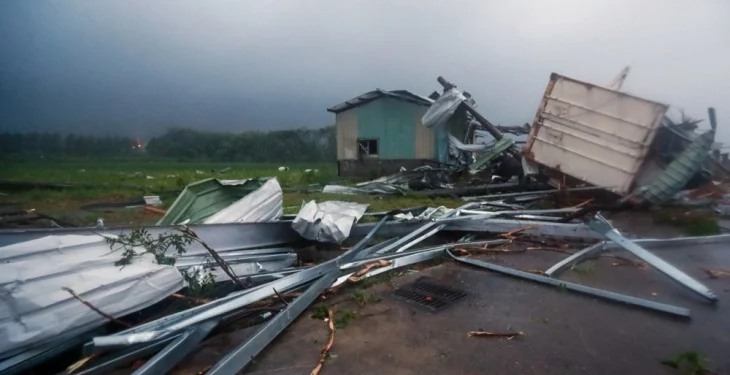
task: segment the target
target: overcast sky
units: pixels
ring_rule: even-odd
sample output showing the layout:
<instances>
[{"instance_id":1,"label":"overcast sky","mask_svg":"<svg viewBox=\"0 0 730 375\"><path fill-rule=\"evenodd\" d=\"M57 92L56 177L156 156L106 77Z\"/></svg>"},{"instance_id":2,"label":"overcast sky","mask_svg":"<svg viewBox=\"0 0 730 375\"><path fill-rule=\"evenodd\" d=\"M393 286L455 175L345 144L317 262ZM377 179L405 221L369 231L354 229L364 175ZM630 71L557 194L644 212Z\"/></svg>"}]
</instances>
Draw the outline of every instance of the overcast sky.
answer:
<instances>
[{"instance_id":1,"label":"overcast sky","mask_svg":"<svg viewBox=\"0 0 730 375\"><path fill-rule=\"evenodd\" d=\"M435 78L441 75L473 94L483 115L500 124L531 123L551 72L598 84L608 84L626 64L632 68L623 91L682 108L693 117L706 118L707 106L717 107L720 126L718 141L730 141L730 1L724 0L605 0L445 1L437 0L311 0L241 1L0 0L0 130L68 131L149 137L172 125L231 131L321 126L335 122L326 108L372 89L406 89L424 95L440 88Z\"/></svg>"}]
</instances>

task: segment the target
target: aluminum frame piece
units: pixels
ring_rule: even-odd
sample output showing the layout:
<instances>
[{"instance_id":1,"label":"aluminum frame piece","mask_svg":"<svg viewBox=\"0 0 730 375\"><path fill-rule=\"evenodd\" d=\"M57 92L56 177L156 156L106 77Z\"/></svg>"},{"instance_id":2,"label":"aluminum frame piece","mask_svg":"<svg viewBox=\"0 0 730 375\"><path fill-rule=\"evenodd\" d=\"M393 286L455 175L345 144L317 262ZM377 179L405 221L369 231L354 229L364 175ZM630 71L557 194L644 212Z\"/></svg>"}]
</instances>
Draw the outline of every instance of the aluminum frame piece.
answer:
<instances>
[{"instance_id":1,"label":"aluminum frame piece","mask_svg":"<svg viewBox=\"0 0 730 375\"><path fill-rule=\"evenodd\" d=\"M366 259L353 259L352 262L341 265L340 269L345 272L357 269L368 264L382 260L387 260L387 261L420 253L436 250L443 250L458 247L470 247L482 245L496 245L509 243L511 241L504 239L491 240L467 241L461 241L454 243L450 243L413 250L401 253L390 253L377 256L373 256Z\"/></svg>"},{"instance_id":2,"label":"aluminum frame piece","mask_svg":"<svg viewBox=\"0 0 730 375\"><path fill-rule=\"evenodd\" d=\"M193 325L222 316L259 300L273 296L278 292L284 292L303 285L335 270L339 272L340 264L350 260L359 253L369 240L363 239L360 243L338 257L326 262L287 276L263 285L232 294L219 300L159 319L141 326L135 327L115 335L94 337L93 342L93 347L89 348L95 352L122 346L126 346L149 342L170 336ZM387 216L370 230L370 239L380 229L387 220Z\"/></svg>"},{"instance_id":3,"label":"aluminum frame piece","mask_svg":"<svg viewBox=\"0 0 730 375\"><path fill-rule=\"evenodd\" d=\"M639 239L632 241L646 249L660 248L678 246L698 245L719 243L730 242L730 233L721 235L690 237L682 237L666 239ZM548 269L545 274L552 276L564 271L565 269L574 265L588 258L593 257L602 252L623 249L620 245L613 242L602 241L578 252L560 261Z\"/></svg>"},{"instance_id":4,"label":"aluminum frame piece","mask_svg":"<svg viewBox=\"0 0 730 375\"><path fill-rule=\"evenodd\" d=\"M211 224L193 225L187 226L192 230L210 246L220 253L229 251L262 248L270 248L284 246L302 241L301 237L291 227L291 221L280 221L276 222L244 223ZM66 235L70 234L81 235L116 235L132 232L137 227L114 227L105 229L89 228L54 228L32 229L10 229L0 230L0 247L15 243L27 241L51 235ZM163 233L177 232L177 226L154 226L146 228L149 234L154 238ZM187 255L198 254L207 254L207 250L201 245L195 242L188 246Z\"/></svg>"},{"instance_id":5,"label":"aluminum frame piece","mask_svg":"<svg viewBox=\"0 0 730 375\"><path fill-rule=\"evenodd\" d=\"M563 213L571 213L577 211L573 209L535 210L525 210L486 212L481 215L466 215L458 216L461 212L479 204L479 202L473 202L456 209L449 214L454 215L427 222L390 222L385 224L381 230L382 235L391 237L400 236L405 236L390 248L378 250L380 254L407 243L410 239L435 226L442 224L447 225L440 230L449 231L490 232L501 233L508 232L530 226L536 227L525 229L524 234L601 240L605 237L592 230L586 225L582 223L561 223L545 221L504 219L496 217L507 215L533 215ZM359 224L354 227L351 235L358 236L373 228L373 224Z\"/></svg>"},{"instance_id":6,"label":"aluminum frame piece","mask_svg":"<svg viewBox=\"0 0 730 375\"><path fill-rule=\"evenodd\" d=\"M473 219L469 220L452 221L444 230L451 231L490 232L503 233L525 228L521 233L529 235L537 235L553 237L560 237L590 239L599 240L604 239L604 236L592 230L587 226L583 224L559 223L542 221L522 220L496 219L482 219L478 220Z\"/></svg>"},{"instance_id":7,"label":"aluminum frame piece","mask_svg":"<svg viewBox=\"0 0 730 375\"><path fill-rule=\"evenodd\" d=\"M41 363L53 358L58 355L82 343L93 335L89 333L80 336L72 337L65 340L59 340L54 343L50 343L43 346L27 350L9 358L4 358L0 363L0 374L7 375L21 374Z\"/></svg>"},{"instance_id":8,"label":"aluminum frame piece","mask_svg":"<svg viewBox=\"0 0 730 375\"><path fill-rule=\"evenodd\" d=\"M385 256L377 257L351 263L342 266L341 270L355 269L370 263L382 260L390 261L389 265L373 269L360 277L367 278L395 269L437 258L443 255L443 251L449 249L462 246L466 247L478 245L484 245L505 244L510 242L507 240L484 240L486 241L463 242L453 243L427 248L420 249L405 253L389 254ZM332 286L335 287L340 285L356 273L352 272L338 278Z\"/></svg>"},{"instance_id":9,"label":"aluminum frame piece","mask_svg":"<svg viewBox=\"0 0 730 375\"><path fill-rule=\"evenodd\" d=\"M477 260L457 257L454 254L447 250L448 255L452 257L456 261L500 273L545 284L567 289L572 291L597 297L638 307L679 317L690 318L690 310L685 308L656 302L613 292L603 290L539 275L513 269Z\"/></svg>"},{"instance_id":10,"label":"aluminum frame piece","mask_svg":"<svg viewBox=\"0 0 730 375\"><path fill-rule=\"evenodd\" d=\"M224 315L257 301L276 295L275 291L284 292L301 285L309 282L334 270L338 270L337 258L305 270L248 290L232 297L225 297L222 302L214 306L191 312L192 308L184 319L166 320L157 324L156 330L139 332L108 336L100 336L93 339L94 349L134 345L149 342L167 337L196 324ZM208 305L202 305L198 307L205 307Z\"/></svg>"},{"instance_id":11,"label":"aluminum frame piece","mask_svg":"<svg viewBox=\"0 0 730 375\"><path fill-rule=\"evenodd\" d=\"M355 260L364 259L371 255L371 254L389 246L400 239L400 237L395 237L372 246L367 248L362 251L356 256L353 259Z\"/></svg>"},{"instance_id":12,"label":"aluminum frame piece","mask_svg":"<svg viewBox=\"0 0 730 375\"><path fill-rule=\"evenodd\" d=\"M565 258L552 266L544 272L547 276L551 277L555 274L557 274L561 272L565 269L574 265L582 261L595 253L599 253L603 251L607 242L603 241L596 244L592 245L577 252Z\"/></svg>"},{"instance_id":13,"label":"aluminum frame piece","mask_svg":"<svg viewBox=\"0 0 730 375\"><path fill-rule=\"evenodd\" d=\"M701 283L677 268L632 241L627 239L604 218L600 214L596 214L593 219L588 221L589 227L641 259L659 271L686 288L698 294L704 298L712 302L717 302L717 297L711 290Z\"/></svg>"},{"instance_id":14,"label":"aluminum frame piece","mask_svg":"<svg viewBox=\"0 0 730 375\"><path fill-rule=\"evenodd\" d=\"M207 372L208 375L235 375L241 370L288 326L325 290L331 286L339 274L339 270L332 271L323 276L313 284L302 294L293 301L282 311L270 320L261 328L243 343L230 352Z\"/></svg>"},{"instance_id":15,"label":"aluminum frame piece","mask_svg":"<svg viewBox=\"0 0 730 375\"><path fill-rule=\"evenodd\" d=\"M543 195L547 195L559 192L579 192L601 190L606 190L606 187L581 187L579 188L570 188L561 190L555 189L530 191L526 192L508 193L487 195L467 197L462 197L462 200L466 201L485 200L492 200L519 197L524 196Z\"/></svg>"},{"instance_id":16,"label":"aluminum frame piece","mask_svg":"<svg viewBox=\"0 0 730 375\"><path fill-rule=\"evenodd\" d=\"M348 261L355 258L359 256L365 256L367 253L363 251L368 244L374 236L380 229L391 217L390 215L385 215L370 231L367 235L366 235L357 243L345 254L340 257L340 262Z\"/></svg>"},{"instance_id":17,"label":"aluminum frame piece","mask_svg":"<svg viewBox=\"0 0 730 375\"><path fill-rule=\"evenodd\" d=\"M189 353L196 348L199 343L218 325L219 320L212 320L191 328L182 334L153 357L147 361L144 365L133 372L133 375L150 375L165 374L179 362Z\"/></svg>"},{"instance_id":18,"label":"aluminum frame piece","mask_svg":"<svg viewBox=\"0 0 730 375\"><path fill-rule=\"evenodd\" d=\"M681 237L666 239L638 239L633 241L634 243L639 244L643 247L649 249L676 246L699 245L730 242L730 234L724 234L720 235L687 237ZM611 250L620 248L624 248L620 245L615 243L609 242L606 246L606 250Z\"/></svg>"},{"instance_id":19,"label":"aluminum frame piece","mask_svg":"<svg viewBox=\"0 0 730 375\"><path fill-rule=\"evenodd\" d=\"M138 359L148 356L155 353L164 348L176 339L178 336L173 336L153 343L142 346L135 346L111 355L103 360L102 362L95 364L91 367L73 373L73 375L103 375L119 367L132 363Z\"/></svg>"},{"instance_id":20,"label":"aluminum frame piece","mask_svg":"<svg viewBox=\"0 0 730 375\"><path fill-rule=\"evenodd\" d=\"M406 254L400 253L386 257L379 258L385 260L389 260L390 264L386 266L376 268L362 275L361 278L367 278L386 272L413 264L437 258L442 255L445 247L444 246L423 251L415 251ZM332 287L336 287L344 283L356 273L353 272L340 277L333 283Z\"/></svg>"}]
</instances>

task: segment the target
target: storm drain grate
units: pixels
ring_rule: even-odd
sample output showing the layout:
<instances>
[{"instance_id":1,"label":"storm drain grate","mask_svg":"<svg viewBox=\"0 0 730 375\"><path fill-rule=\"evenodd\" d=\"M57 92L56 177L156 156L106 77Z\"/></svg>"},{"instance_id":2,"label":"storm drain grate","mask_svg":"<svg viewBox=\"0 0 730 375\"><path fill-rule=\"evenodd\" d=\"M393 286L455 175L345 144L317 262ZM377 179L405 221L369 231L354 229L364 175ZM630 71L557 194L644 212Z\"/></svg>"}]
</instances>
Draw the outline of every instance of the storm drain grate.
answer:
<instances>
[{"instance_id":1,"label":"storm drain grate","mask_svg":"<svg viewBox=\"0 0 730 375\"><path fill-rule=\"evenodd\" d=\"M455 289L436 284L432 279L423 277L410 284L405 285L395 290L393 295L407 302L412 303L430 312L438 312L446 308L467 295L465 292Z\"/></svg>"}]
</instances>

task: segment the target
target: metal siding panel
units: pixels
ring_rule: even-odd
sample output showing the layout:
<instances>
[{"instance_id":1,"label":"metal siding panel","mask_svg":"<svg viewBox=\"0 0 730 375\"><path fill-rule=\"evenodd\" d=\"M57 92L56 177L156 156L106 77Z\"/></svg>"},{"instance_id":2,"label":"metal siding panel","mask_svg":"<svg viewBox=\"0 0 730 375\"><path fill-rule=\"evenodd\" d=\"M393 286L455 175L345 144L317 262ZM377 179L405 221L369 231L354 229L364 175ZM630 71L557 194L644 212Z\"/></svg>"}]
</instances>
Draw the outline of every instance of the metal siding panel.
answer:
<instances>
[{"instance_id":1,"label":"metal siding panel","mask_svg":"<svg viewBox=\"0 0 730 375\"><path fill-rule=\"evenodd\" d=\"M414 118L412 114L412 108L419 107L418 105L390 98L379 98L356 108L358 125L358 138L379 139L379 159L415 159L415 135Z\"/></svg>"},{"instance_id":2,"label":"metal siding panel","mask_svg":"<svg viewBox=\"0 0 730 375\"><path fill-rule=\"evenodd\" d=\"M414 109L415 125L415 159L436 159L436 146L434 130L426 128L422 123L422 118L427 108L425 107L419 107Z\"/></svg>"},{"instance_id":3,"label":"metal siding panel","mask_svg":"<svg viewBox=\"0 0 730 375\"><path fill-rule=\"evenodd\" d=\"M667 109L665 105L557 75L553 75L549 84L532 128L526 154L539 163L593 184L610 187L612 191L623 195L630 191L659 126L662 118Z\"/></svg>"},{"instance_id":4,"label":"metal siding panel","mask_svg":"<svg viewBox=\"0 0 730 375\"><path fill-rule=\"evenodd\" d=\"M437 160L442 163L447 163L448 159L449 149L449 141L448 134L446 130L445 126L440 126L435 129L434 143L435 147L437 156Z\"/></svg>"},{"instance_id":5,"label":"metal siding panel","mask_svg":"<svg viewBox=\"0 0 730 375\"><path fill-rule=\"evenodd\" d=\"M337 156L338 160L353 160L357 159L358 120L356 111L353 109L336 114L337 138Z\"/></svg>"}]
</instances>

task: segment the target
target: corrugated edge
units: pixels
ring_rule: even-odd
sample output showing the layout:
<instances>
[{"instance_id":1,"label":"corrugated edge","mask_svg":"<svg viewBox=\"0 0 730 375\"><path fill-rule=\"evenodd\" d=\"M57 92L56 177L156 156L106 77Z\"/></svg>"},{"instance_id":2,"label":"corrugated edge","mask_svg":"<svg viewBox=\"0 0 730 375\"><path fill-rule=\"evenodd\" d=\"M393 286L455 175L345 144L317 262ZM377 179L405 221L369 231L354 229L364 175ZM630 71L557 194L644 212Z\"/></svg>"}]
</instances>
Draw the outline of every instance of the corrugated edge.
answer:
<instances>
[{"instance_id":1,"label":"corrugated edge","mask_svg":"<svg viewBox=\"0 0 730 375\"><path fill-rule=\"evenodd\" d=\"M379 98L386 96L421 105L429 106L434 102L430 99L417 95L406 90L400 90L388 91L377 89L376 90L365 93L341 103L327 109L328 112L339 113L358 106L362 105Z\"/></svg>"}]
</instances>

